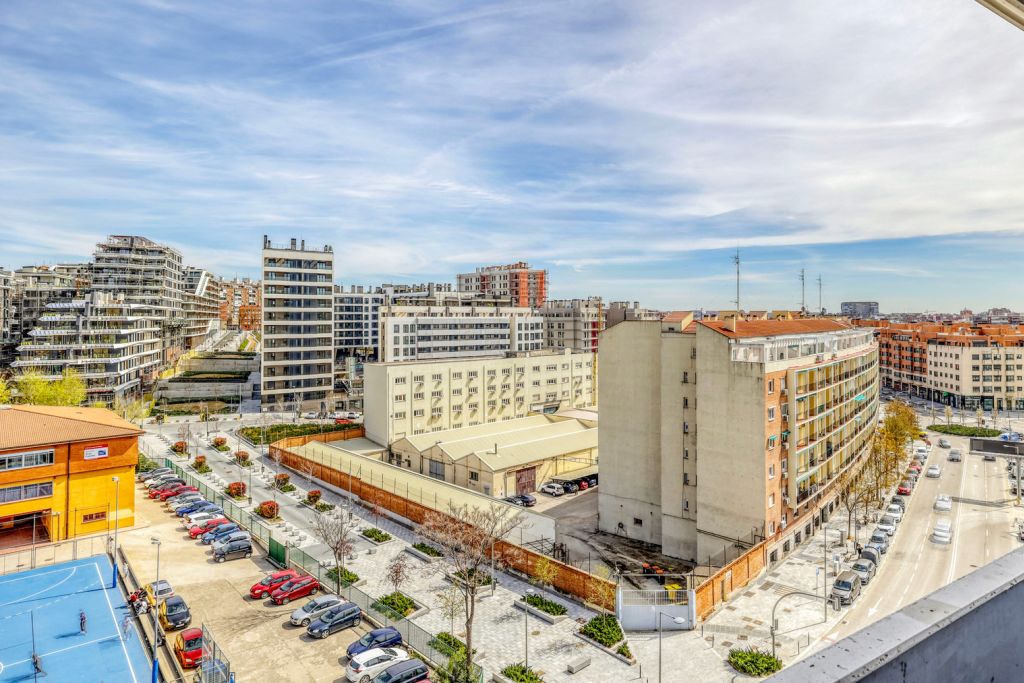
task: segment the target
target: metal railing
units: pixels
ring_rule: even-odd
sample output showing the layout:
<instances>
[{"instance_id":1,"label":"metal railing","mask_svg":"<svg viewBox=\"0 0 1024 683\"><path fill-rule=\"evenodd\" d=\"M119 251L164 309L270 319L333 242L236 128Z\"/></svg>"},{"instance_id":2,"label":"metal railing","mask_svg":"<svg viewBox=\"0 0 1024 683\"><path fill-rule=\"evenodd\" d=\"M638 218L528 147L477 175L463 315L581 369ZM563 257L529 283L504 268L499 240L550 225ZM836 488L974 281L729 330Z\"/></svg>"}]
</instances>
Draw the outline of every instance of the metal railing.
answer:
<instances>
[{"instance_id":1,"label":"metal railing","mask_svg":"<svg viewBox=\"0 0 1024 683\"><path fill-rule=\"evenodd\" d=\"M100 535L81 537L50 543L42 543L5 552L0 557L0 575L28 570L97 555L109 554L110 534L104 533Z\"/></svg>"}]
</instances>

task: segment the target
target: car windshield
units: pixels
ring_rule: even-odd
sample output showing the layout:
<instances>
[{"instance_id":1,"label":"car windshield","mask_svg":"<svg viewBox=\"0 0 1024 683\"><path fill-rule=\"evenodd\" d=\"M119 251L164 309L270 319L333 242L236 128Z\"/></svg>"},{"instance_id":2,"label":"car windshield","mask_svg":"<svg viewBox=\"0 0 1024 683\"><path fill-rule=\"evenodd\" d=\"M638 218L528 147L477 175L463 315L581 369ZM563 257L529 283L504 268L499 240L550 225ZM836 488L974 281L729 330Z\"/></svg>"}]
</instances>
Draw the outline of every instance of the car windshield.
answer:
<instances>
[{"instance_id":1,"label":"car windshield","mask_svg":"<svg viewBox=\"0 0 1024 683\"><path fill-rule=\"evenodd\" d=\"M187 650L191 650L200 647L202 640L201 636L195 638L189 639L184 642L184 648Z\"/></svg>"},{"instance_id":2,"label":"car windshield","mask_svg":"<svg viewBox=\"0 0 1024 683\"><path fill-rule=\"evenodd\" d=\"M337 618L342 614L343 610L339 607L336 607L331 609L323 615L322 619L326 621L331 621Z\"/></svg>"},{"instance_id":3,"label":"car windshield","mask_svg":"<svg viewBox=\"0 0 1024 683\"><path fill-rule=\"evenodd\" d=\"M279 590L283 591L287 591L292 589L295 585L293 581L289 581L279 586Z\"/></svg>"},{"instance_id":4,"label":"car windshield","mask_svg":"<svg viewBox=\"0 0 1024 683\"><path fill-rule=\"evenodd\" d=\"M365 647L371 645L374 641L374 636L372 633L368 633L358 640L359 644Z\"/></svg>"},{"instance_id":5,"label":"car windshield","mask_svg":"<svg viewBox=\"0 0 1024 683\"><path fill-rule=\"evenodd\" d=\"M853 569L860 571L868 571L869 567L866 563L857 562L853 565Z\"/></svg>"},{"instance_id":6,"label":"car windshield","mask_svg":"<svg viewBox=\"0 0 1024 683\"><path fill-rule=\"evenodd\" d=\"M259 583L264 586L268 586L280 580L278 577L268 576Z\"/></svg>"},{"instance_id":7,"label":"car windshield","mask_svg":"<svg viewBox=\"0 0 1024 683\"><path fill-rule=\"evenodd\" d=\"M167 606L167 612L168 616L173 616L185 613L187 610L187 606L183 603L176 603L171 602L165 603Z\"/></svg>"},{"instance_id":8,"label":"car windshield","mask_svg":"<svg viewBox=\"0 0 1024 683\"><path fill-rule=\"evenodd\" d=\"M838 588L842 590L850 590L851 586L850 582L843 580L838 580L835 585L837 589Z\"/></svg>"},{"instance_id":9,"label":"car windshield","mask_svg":"<svg viewBox=\"0 0 1024 683\"><path fill-rule=\"evenodd\" d=\"M880 543L884 543L885 541L885 536L882 534L873 534L871 538L872 543L873 542Z\"/></svg>"},{"instance_id":10,"label":"car windshield","mask_svg":"<svg viewBox=\"0 0 1024 683\"><path fill-rule=\"evenodd\" d=\"M302 608L303 612L310 613L322 606L314 600L305 604Z\"/></svg>"}]
</instances>

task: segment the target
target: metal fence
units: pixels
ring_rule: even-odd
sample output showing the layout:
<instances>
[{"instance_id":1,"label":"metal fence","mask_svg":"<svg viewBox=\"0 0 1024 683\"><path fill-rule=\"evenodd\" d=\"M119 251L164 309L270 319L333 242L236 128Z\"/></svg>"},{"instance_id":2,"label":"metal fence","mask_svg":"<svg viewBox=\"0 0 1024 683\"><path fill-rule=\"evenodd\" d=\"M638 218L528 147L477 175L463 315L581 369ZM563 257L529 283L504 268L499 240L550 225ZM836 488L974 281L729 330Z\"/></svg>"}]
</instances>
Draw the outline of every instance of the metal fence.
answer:
<instances>
[{"instance_id":1,"label":"metal fence","mask_svg":"<svg viewBox=\"0 0 1024 683\"><path fill-rule=\"evenodd\" d=\"M230 664L224 651L218 645L205 624L201 626L202 634L202 642L201 646L202 656L202 663L198 670L198 679L205 683L228 683L232 680Z\"/></svg>"},{"instance_id":2,"label":"metal fence","mask_svg":"<svg viewBox=\"0 0 1024 683\"><path fill-rule=\"evenodd\" d=\"M100 535L75 538L57 542L25 547L6 552L0 556L0 575L28 570L97 555L110 554L110 536L105 533Z\"/></svg>"}]
</instances>

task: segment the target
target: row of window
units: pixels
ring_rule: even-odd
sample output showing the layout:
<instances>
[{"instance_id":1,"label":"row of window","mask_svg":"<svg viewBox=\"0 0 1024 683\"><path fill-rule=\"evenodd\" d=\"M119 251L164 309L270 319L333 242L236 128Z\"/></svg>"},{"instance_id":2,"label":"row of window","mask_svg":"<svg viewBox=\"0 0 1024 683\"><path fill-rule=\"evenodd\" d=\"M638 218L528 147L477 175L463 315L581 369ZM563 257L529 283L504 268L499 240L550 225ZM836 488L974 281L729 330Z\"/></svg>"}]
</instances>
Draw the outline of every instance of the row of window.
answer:
<instances>
[{"instance_id":1,"label":"row of window","mask_svg":"<svg viewBox=\"0 0 1024 683\"><path fill-rule=\"evenodd\" d=\"M13 454L9 454L0 456L0 471L12 470L51 465L54 464L55 451L52 449Z\"/></svg>"},{"instance_id":2,"label":"row of window","mask_svg":"<svg viewBox=\"0 0 1024 683\"><path fill-rule=\"evenodd\" d=\"M42 483L29 484L0 488L0 504L32 499L39 498L48 497L53 495L53 482L44 482Z\"/></svg>"},{"instance_id":3,"label":"row of window","mask_svg":"<svg viewBox=\"0 0 1024 683\"><path fill-rule=\"evenodd\" d=\"M397 385L406 384L407 380L406 376L395 376L392 381ZM443 373L435 373L430 376L432 381L439 382L443 380ZM462 371L453 372L451 376L453 380L460 380L464 377ZM425 375L416 375L411 379L415 382L420 383L424 382ZM476 379L479 375L479 371L468 371L468 379ZM502 368L502 376L511 376L512 368ZM558 364L544 366L547 371L554 371L558 370ZM498 371L494 370L488 370L485 374L489 377L495 377ZM575 369L583 369L583 361L575 362ZM542 366L536 365L531 367L533 372L540 372ZM515 371L520 374L525 372L525 367L516 367ZM569 370L569 364L564 362L561 366L561 370ZM586 367L592 367L592 362L587 360Z\"/></svg>"}]
</instances>

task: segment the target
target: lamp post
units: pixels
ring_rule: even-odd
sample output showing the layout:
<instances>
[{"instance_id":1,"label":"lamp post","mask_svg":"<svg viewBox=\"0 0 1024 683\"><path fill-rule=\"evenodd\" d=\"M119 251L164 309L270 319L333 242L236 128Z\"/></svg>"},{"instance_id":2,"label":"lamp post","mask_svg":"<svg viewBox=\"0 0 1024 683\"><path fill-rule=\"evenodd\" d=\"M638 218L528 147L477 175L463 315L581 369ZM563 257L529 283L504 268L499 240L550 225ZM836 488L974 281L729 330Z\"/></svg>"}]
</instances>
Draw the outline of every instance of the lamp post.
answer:
<instances>
[{"instance_id":1,"label":"lamp post","mask_svg":"<svg viewBox=\"0 0 1024 683\"><path fill-rule=\"evenodd\" d=\"M524 609L524 627L525 645L524 650L525 654L524 659L524 664L527 669L529 668L528 660L529 654L529 634L528 623L529 611ZM529 596L533 595L536 591L528 588L525 595ZM492 583L494 579L492 573ZM530 603L526 603L527 607Z\"/></svg>"},{"instance_id":2,"label":"lamp post","mask_svg":"<svg viewBox=\"0 0 1024 683\"><path fill-rule=\"evenodd\" d=\"M157 546L156 568L156 581L154 587L155 606L153 612L153 631L152 654L152 683L159 683L159 667L157 653L157 645L159 637L159 623L157 617L160 605L159 584L160 549L161 541L155 537L151 537L151 543Z\"/></svg>"},{"instance_id":3,"label":"lamp post","mask_svg":"<svg viewBox=\"0 0 1024 683\"><path fill-rule=\"evenodd\" d=\"M56 531L56 536L55 541L60 541L60 518L61 514L60 511L53 511L52 514L57 520L53 523L53 527Z\"/></svg>"},{"instance_id":4,"label":"lamp post","mask_svg":"<svg viewBox=\"0 0 1024 683\"><path fill-rule=\"evenodd\" d=\"M249 484L247 489L248 499L248 503L251 508L252 502L252 494L251 496L252 488L252 474L253 466L251 462L249 468Z\"/></svg>"},{"instance_id":5,"label":"lamp post","mask_svg":"<svg viewBox=\"0 0 1024 683\"><path fill-rule=\"evenodd\" d=\"M110 480L114 483L115 489L114 531L113 563L113 575L112 584L115 589L117 586L117 571L116 567L117 563L118 534L119 512L119 476L113 476Z\"/></svg>"},{"instance_id":6,"label":"lamp post","mask_svg":"<svg viewBox=\"0 0 1024 683\"><path fill-rule=\"evenodd\" d=\"M657 619L658 635L658 681L661 683L662 679L662 637L663 633L662 624L662 618L666 613L659 611ZM673 622L677 624L685 624L686 620L683 618L678 616L673 618Z\"/></svg>"}]
</instances>

